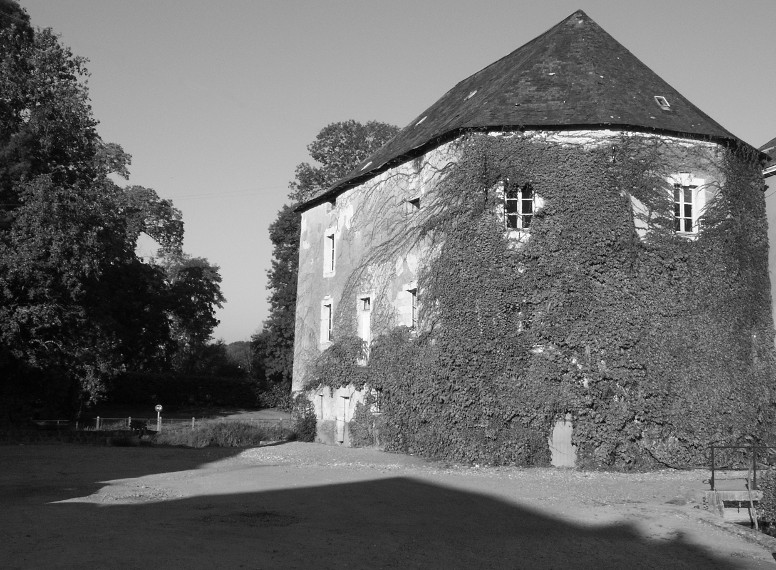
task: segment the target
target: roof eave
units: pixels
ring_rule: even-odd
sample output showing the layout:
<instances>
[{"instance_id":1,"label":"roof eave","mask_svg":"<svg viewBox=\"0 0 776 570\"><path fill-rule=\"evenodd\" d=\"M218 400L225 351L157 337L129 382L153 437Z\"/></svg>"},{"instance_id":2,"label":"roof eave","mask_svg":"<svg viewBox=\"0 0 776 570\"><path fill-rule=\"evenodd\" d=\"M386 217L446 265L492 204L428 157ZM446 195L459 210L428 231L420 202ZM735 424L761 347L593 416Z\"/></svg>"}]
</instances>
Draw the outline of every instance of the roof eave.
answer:
<instances>
[{"instance_id":1,"label":"roof eave","mask_svg":"<svg viewBox=\"0 0 776 570\"><path fill-rule=\"evenodd\" d=\"M336 182L325 192L297 206L293 211L301 213L327 202L332 202L345 191L360 185L388 170L424 154L466 133L479 132L521 132L538 130L549 131L592 130L601 130L605 129L671 136L693 140L716 143L723 146L748 148L759 154L761 158L766 155L754 147L733 136L727 137L682 132L625 124L601 123L599 124L562 125L549 126L545 125L506 126L496 125L477 127L465 127L454 129L434 138L363 173L352 178L347 177Z\"/></svg>"}]
</instances>

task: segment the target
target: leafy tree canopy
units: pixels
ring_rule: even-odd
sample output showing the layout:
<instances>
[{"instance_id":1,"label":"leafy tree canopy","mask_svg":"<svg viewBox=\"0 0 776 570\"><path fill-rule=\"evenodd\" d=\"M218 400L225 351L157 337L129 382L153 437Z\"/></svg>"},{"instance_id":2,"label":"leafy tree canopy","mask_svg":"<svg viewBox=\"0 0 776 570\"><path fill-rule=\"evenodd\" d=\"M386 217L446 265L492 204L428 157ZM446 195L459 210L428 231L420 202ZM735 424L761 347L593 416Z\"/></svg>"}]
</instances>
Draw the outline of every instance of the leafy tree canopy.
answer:
<instances>
[{"instance_id":1,"label":"leafy tree canopy","mask_svg":"<svg viewBox=\"0 0 776 570\"><path fill-rule=\"evenodd\" d=\"M320 166L315 166L305 162L298 165L295 174L295 180L291 182L289 198L295 203L305 201L317 193L327 188L348 174L361 162L375 152L398 133L399 127L376 121L370 121L364 124L351 120L331 124L323 128L307 147L309 154Z\"/></svg>"},{"instance_id":2,"label":"leafy tree canopy","mask_svg":"<svg viewBox=\"0 0 776 570\"><path fill-rule=\"evenodd\" d=\"M98 399L108 378L126 369L146 370L170 367L177 352L207 341L217 323L213 310L223 302L218 268L201 259L182 255L183 224L180 213L169 200L160 199L154 190L137 186L122 189L108 177L113 173L127 177L131 157L118 145L100 140L84 80L88 76L84 59L72 54L50 29L32 29L28 15L14 2L0 0L0 265L0 400L10 407L14 400L44 399L53 405ZM167 262L156 265L142 263L134 251L141 232L157 240Z\"/></svg>"}]
</instances>

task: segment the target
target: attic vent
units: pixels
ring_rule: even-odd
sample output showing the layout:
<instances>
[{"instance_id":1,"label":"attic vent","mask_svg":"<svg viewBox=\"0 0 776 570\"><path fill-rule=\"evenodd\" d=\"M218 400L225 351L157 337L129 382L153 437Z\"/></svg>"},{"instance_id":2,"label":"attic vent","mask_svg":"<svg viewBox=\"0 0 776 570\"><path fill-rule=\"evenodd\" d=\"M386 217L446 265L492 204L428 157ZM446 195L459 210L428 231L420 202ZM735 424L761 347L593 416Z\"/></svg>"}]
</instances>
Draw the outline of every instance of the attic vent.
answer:
<instances>
[{"instance_id":1,"label":"attic vent","mask_svg":"<svg viewBox=\"0 0 776 570\"><path fill-rule=\"evenodd\" d=\"M368 161L360 170L362 171L364 170L372 164L372 161Z\"/></svg>"},{"instance_id":2,"label":"attic vent","mask_svg":"<svg viewBox=\"0 0 776 570\"><path fill-rule=\"evenodd\" d=\"M418 126L426 120L427 116L424 116L423 118L418 121L415 125L416 126Z\"/></svg>"},{"instance_id":3,"label":"attic vent","mask_svg":"<svg viewBox=\"0 0 776 570\"><path fill-rule=\"evenodd\" d=\"M477 92L477 90L475 90L469 93L469 95L463 100L467 100L474 96Z\"/></svg>"},{"instance_id":4,"label":"attic vent","mask_svg":"<svg viewBox=\"0 0 776 570\"><path fill-rule=\"evenodd\" d=\"M654 98L656 102L660 107L662 109L667 111L671 110L670 104L668 103L667 99L663 96L659 96L655 95Z\"/></svg>"}]
</instances>

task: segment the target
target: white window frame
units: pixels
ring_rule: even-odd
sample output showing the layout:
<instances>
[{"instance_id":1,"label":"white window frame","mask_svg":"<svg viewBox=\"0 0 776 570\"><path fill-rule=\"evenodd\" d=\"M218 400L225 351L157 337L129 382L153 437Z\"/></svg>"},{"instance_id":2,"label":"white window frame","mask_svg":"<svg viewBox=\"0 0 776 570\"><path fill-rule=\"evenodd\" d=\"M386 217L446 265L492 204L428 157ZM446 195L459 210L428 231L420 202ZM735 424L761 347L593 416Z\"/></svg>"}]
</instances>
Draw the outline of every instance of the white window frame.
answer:
<instances>
[{"instance_id":1,"label":"white window frame","mask_svg":"<svg viewBox=\"0 0 776 570\"><path fill-rule=\"evenodd\" d=\"M336 233L334 229L329 229L324 233L323 248L323 272L324 276L329 277L334 276L336 272Z\"/></svg>"},{"instance_id":2,"label":"white window frame","mask_svg":"<svg viewBox=\"0 0 776 570\"><path fill-rule=\"evenodd\" d=\"M672 176L668 180L670 186L671 198L673 207L674 231L677 235L689 237L697 237L701 228L702 216L706 205L705 186L705 179L695 178L691 173L682 172Z\"/></svg>"},{"instance_id":3,"label":"white window frame","mask_svg":"<svg viewBox=\"0 0 776 570\"><path fill-rule=\"evenodd\" d=\"M509 231L516 230L521 230L525 231L529 230L532 220L537 211L536 194L529 182L522 185L511 184L508 180L503 183L503 199L504 221L505 228Z\"/></svg>"},{"instance_id":4,"label":"white window frame","mask_svg":"<svg viewBox=\"0 0 776 570\"><path fill-rule=\"evenodd\" d=\"M530 234L530 226L533 224L534 218L544 206L544 200L541 195L537 194L536 189L532 187L532 192L530 198L525 197L522 190L518 185L517 197L507 199L507 188L509 184L509 180L507 179L502 181L495 187L496 205L495 209L496 215L500 217L508 238L514 247L525 243ZM509 227L510 224L507 201L515 200L517 211L514 212L517 228L513 228ZM519 212L522 201L532 201L532 214ZM524 224L521 216L531 215L529 224Z\"/></svg>"},{"instance_id":5,"label":"white window frame","mask_svg":"<svg viewBox=\"0 0 776 570\"><path fill-rule=\"evenodd\" d=\"M320 335L320 344L325 346L333 342L334 310L333 301L331 297L325 297L321 302Z\"/></svg>"},{"instance_id":6,"label":"white window frame","mask_svg":"<svg viewBox=\"0 0 776 570\"><path fill-rule=\"evenodd\" d=\"M359 365L365 366L368 360L372 334L371 327L372 326L371 319L374 297L371 293L357 295L357 332L359 337L365 344L365 358L359 361Z\"/></svg>"},{"instance_id":7,"label":"white window frame","mask_svg":"<svg viewBox=\"0 0 776 570\"><path fill-rule=\"evenodd\" d=\"M418 329L418 290L416 286L407 290L410 296L410 319L409 328L414 331Z\"/></svg>"}]
</instances>

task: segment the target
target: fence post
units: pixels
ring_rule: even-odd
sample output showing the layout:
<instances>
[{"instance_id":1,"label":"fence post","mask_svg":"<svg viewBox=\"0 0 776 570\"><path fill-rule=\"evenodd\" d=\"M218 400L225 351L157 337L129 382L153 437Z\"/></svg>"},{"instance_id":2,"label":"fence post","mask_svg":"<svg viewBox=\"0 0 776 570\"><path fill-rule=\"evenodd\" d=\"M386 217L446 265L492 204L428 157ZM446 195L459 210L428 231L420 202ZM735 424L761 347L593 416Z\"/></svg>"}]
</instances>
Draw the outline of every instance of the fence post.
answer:
<instances>
[{"instance_id":1,"label":"fence post","mask_svg":"<svg viewBox=\"0 0 776 570\"><path fill-rule=\"evenodd\" d=\"M132 420L131 416L129 416L127 422L127 427L130 428L131 428Z\"/></svg>"},{"instance_id":2,"label":"fence post","mask_svg":"<svg viewBox=\"0 0 776 570\"><path fill-rule=\"evenodd\" d=\"M714 447L712 444L711 449L710 457L711 459L711 490L714 491L715 489L715 464L714 451Z\"/></svg>"},{"instance_id":3,"label":"fence post","mask_svg":"<svg viewBox=\"0 0 776 570\"><path fill-rule=\"evenodd\" d=\"M195 417L192 417L191 422L191 429L194 430L195 428Z\"/></svg>"},{"instance_id":4,"label":"fence post","mask_svg":"<svg viewBox=\"0 0 776 570\"><path fill-rule=\"evenodd\" d=\"M98 415L96 418L96 428L95 428L98 432L100 429L100 418Z\"/></svg>"}]
</instances>

